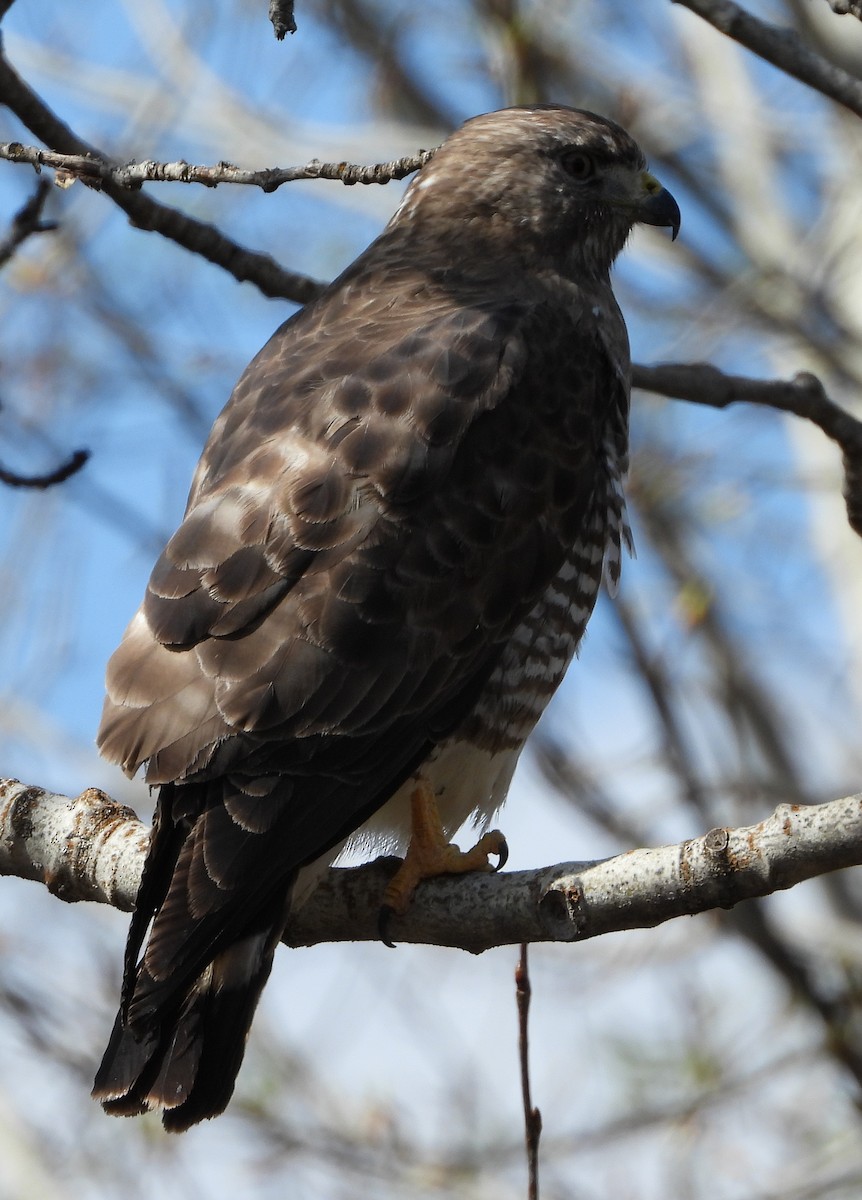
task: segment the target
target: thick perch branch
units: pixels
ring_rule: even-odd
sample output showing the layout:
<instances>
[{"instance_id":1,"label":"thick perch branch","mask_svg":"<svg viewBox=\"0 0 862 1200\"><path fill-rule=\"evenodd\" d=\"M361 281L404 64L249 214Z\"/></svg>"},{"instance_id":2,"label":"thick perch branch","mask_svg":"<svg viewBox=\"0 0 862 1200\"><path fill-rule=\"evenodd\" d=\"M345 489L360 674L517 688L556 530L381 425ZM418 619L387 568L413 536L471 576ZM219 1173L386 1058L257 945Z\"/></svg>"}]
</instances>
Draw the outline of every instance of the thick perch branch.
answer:
<instances>
[{"instance_id":1,"label":"thick perch branch","mask_svg":"<svg viewBox=\"0 0 862 1200\"><path fill-rule=\"evenodd\" d=\"M92 787L73 799L7 779L0 781L0 874L43 882L53 894L66 901L91 900L107 903L126 911L132 911L149 839L149 831L132 810L111 800L106 794Z\"/></svg>"},{"instance_id":2,"label":"thick perch branch","mask_svg":"<svg viewBox=\"0 0 862 1200\"><path fill-rule=\"evenodd\" d=\"M760 824L738 829L716 829L681 844L633 851L600 862L572 862L530 871L443 878L422 883L407 916L394 921L395 940L460 948L476 953L497 945L542 941L578 941L618 930L653 927L675 917L732 906L742 900L766 895L835 869L862 864L862 794L815 806L781 805ZM75 800L7 779L0 782L0 873L41 881L63 900L95 899L125 910L132 908L150 832L128 809L91 788ZM380 859L362 868L331 870L305 906L294 918L283 940L294 946L346 940L377 941L379 902L397 859Z\"/></svg>"}]
</instances>

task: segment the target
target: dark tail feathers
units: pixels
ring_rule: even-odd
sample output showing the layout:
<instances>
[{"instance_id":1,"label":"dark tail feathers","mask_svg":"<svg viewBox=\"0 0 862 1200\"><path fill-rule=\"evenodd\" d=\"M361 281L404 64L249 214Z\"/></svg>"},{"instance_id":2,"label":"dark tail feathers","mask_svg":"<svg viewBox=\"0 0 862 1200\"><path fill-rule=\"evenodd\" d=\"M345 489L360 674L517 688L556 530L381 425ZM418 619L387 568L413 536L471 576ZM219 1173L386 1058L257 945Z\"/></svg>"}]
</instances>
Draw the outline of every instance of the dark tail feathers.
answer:
<instances>
[{"instance_id":1,"label":"dark tail feathers","mask_svg":"<svg viewBox=\"0 0 862 1200\"><path fill-rule=\"evenodd\" d=\"M173 1007L136 1024L124 1024L122 1010L118 1015L92 1091L109 1114L130 1116L155 1108L163 1109L162 1120L166 1130L180 1133L199 1121L221 1114L230 1100L244 1053L247 1036L260 994L270 972L281 929L249 935L218 954L212 963Z\"/></svg>"}]
</instances>

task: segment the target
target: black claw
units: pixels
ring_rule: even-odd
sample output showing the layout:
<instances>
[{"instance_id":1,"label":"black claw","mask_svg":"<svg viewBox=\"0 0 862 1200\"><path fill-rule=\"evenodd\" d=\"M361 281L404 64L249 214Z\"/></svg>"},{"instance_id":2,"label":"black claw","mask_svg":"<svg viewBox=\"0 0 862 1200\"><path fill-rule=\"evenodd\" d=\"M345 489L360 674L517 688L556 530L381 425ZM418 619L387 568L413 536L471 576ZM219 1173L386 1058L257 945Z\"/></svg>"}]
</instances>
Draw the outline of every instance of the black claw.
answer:
<instances>
[{"instance_id":1,"label":"black claw","mask_svg":"<svg viewBox=\"0 0 862 1200\"><path fill-rule=\"evenodd\" d=\"M392 918L395 914L395 910L390 904L382 904L379 910L377 926L378 936L385 946L392 949L396 948L395 943L391 940L389 931Z\"/></svg>"},{"instance_id":2,"label":"black claw","mask_svg":"<svg viewBox=\"0 0 862 1200\"><path fill-rule=\"evenodd\" d=\"M495 873L501 871L508 861L509 854L509 850L507 842L503 840L498 852L498 862L493 869Z\"/></svg>"}]
</instances>

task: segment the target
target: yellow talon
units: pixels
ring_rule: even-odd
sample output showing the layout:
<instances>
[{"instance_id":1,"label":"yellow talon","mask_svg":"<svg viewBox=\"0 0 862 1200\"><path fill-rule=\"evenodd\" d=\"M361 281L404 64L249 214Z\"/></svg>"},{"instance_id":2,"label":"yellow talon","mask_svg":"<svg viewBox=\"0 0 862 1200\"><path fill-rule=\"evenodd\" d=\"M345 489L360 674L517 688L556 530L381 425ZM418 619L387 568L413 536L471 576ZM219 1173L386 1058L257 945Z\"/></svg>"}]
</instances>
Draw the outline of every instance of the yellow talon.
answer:
<instances>
[{"instance_id":1,"label":"yellow talon","mask_svg":"<svg viewBox=\"0 0 862 1200\"><path fill-rule=\"evenodd\" d=\"M489 831L469 850L461 851L458 846L446 840L434 794L426 782L421 779L411 794L411 835L404 861L386 888L380 912L379 929L381 938L388 947L393 944L388 937L389 922L393 914L404 915L418 884L423 880L446 874L458 874L478 870L500 870L508 858L508 847L503 834L497 830ZM498 862L495 867L488 861L491 855L497 856Z\"/></svg>"}]
</instances>

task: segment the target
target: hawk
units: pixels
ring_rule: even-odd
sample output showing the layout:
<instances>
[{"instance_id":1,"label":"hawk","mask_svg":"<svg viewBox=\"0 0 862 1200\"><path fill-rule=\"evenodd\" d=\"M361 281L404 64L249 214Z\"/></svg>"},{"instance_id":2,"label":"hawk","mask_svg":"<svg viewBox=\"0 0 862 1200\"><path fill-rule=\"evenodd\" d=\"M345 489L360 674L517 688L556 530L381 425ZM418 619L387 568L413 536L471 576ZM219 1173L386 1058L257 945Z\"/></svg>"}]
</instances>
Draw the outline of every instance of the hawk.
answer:
<instances>
[{"instance_id":1,"label":"hawk","mask_svg":"<svg viewBox=\"0 0 862 1200\"><path fill-rule=\"evenodd\" d=\"M99 747L132 776L142 764L158 795L153 832L127 945L121 1006L93 1091L109 1113L128 1115L160 1107L166 1129L178 1131L224 1110L233 1091L253 1013L292 907L352 836L390 849L409 845L405 865L383 899L386 911L403 909L418 878L488 864L489 851L505 857L505 842L493 832L464 856L446 841L470 815L486 825L503 802L523 744L565 672L596 601L603 573L615 586L628 533L622 487L626 467L630 369L626 329L609 282L610 268L636 221L679 230L679 208L651 174L637 145L619 125L588 112L544 104L474 117L450 137L419 172L382 235L316 300L283 324L244 372L212 431L193 480L185 517L155 566L143 602L110 663Z\"/></svg>"}]
</instances>

